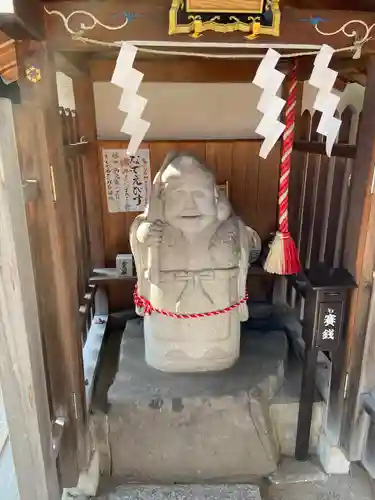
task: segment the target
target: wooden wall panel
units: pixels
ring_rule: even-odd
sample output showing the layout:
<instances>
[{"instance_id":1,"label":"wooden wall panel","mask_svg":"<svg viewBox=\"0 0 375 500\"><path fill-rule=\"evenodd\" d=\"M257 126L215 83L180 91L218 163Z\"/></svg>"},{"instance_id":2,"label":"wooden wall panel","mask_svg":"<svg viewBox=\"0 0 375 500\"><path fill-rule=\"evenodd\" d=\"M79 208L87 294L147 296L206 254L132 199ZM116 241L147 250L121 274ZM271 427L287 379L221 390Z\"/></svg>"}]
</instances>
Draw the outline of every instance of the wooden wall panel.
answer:
<instances>
[{"instance_id":1,"label":"wooden wall panel","mask_svg":"<svg viewBox=\"0 0 375 500\"><path fill-rule=\"evenodd\" d=\"M270 233L276 230L277 214L277 200L280 148L276 146L266 161L258 157L260 141L254 140L228 141L158 141L146 142L141 146L150 148L151 173L152 179L159 169L168 153L174 150L193 153L215 171L217 183L222 184L229 181L229 196L235 212L242 218L245 223L257 230L263 240L267 239ZM106 266L114 267L117 253L130 253L128 234L131 224L137 214L136 212L120 213L108 213L104 179L103 167L102 165L101 185L103 212L103 228ZM112 311L130 307L132 298L131 291L132 286L128 282L109 287L110 307ZM273 282L272 277L264 276L263 279L251 277L250 294L254 300L263 299L271 291ZM102 148L115 149L126 148L127 143L123 141L99 141L99 155L102 162Z\"/></svg>"},{"instance_id":2,"label":"wooden wall panel","mask_svg":"<svg viewBox=\"0 0 375 500\"><path fill-rule=\"evenodd\" d=\"M295 151L293 155L290 191L290 227L298 247L302 266L308 268L320 261L337 266L342 263L342 251L346 222L346 217L353 159L333 156L330 159L325 155L300 151ZM301 138L311 141L321 141L322 139L316 131L321 114L315 113L312 118L307 111L303 116L304 124ZM343 123L338 140L338 144L349 144L351 131L356 122L352 109L346 109L342 114Z\"/></svg>"},{"instance_id":3,"label":"wooden wall panel","mask_svg":"<svg viewBox=\"0 0 375 500\"><path fill-rule=\"evenodd\" d=\"M258 170L257 209L254 222L254 226L260 235L262 239L267 238L271 232L275 232L277 225L278 188L279 182L279 175L280 153L279 148L274 148L266 160L261 160L258 156L258 150L255 151L257 159L259 163ZM253 214L249 212L245 216L253 217ZM249 177L249 183L254 181ZM242 208L245 209L246 205Z\"/></svg>"}]
</instances>

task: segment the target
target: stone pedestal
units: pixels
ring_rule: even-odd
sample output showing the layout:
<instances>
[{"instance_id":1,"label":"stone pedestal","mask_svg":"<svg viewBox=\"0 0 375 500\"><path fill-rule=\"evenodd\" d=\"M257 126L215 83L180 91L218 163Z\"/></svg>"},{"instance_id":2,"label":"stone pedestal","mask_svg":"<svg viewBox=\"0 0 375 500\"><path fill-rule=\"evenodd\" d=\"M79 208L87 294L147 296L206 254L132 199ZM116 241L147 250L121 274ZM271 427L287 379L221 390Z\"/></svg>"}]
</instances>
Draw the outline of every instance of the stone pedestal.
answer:
<instances>
[{"instance_id":1,"label":"stone pedestal","mask_svg":"<svg viewBox=\"0 0 375 500\"><path fill-rule=\"evenodd\" d=\"M161 482L166 483L181 482L200 483L206 480L248 481L255 477L268 475L276 469L279 458L279 446L274 436L269 411L269 402L279 389L284 380L285 361L287 356L287 342L283 331L245 333L242 338L240 360L231 368L222 372L201 374L170 374L160 372L149 367L144 360L144 339L141 319L128 322L122 341L118 372L107 397L110 407L108 414L109 436L113 476L144 482Z\"/></svg>"}]
</instances>

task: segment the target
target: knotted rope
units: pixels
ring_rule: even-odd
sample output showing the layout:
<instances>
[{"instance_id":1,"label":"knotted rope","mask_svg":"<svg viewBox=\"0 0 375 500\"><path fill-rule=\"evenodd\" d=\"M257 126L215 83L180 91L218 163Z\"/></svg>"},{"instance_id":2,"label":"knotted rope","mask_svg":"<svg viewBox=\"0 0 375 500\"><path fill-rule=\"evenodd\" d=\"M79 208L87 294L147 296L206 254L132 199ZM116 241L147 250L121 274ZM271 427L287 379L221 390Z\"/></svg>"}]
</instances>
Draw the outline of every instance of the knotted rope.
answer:
<instances>
[{"instance_id":1,"label":"knotted rope","mask_svg":"<svg viewBox=\"0 0 375 500\"><path fill-rule=\"evenodd\" d=\"M156 308L152 305L150 301L144 297L139 295L137 286L135 286L133 294L133 298L135 306L144 309L144 314L149 315L155 312L167 317L178 319L197 319L216 316L227 313L237 308L242 304L246 303L248 298L248 294L246 290L245 296L236 303L227 307L213 311L208 312L194 313L177 313L168 311L161 309Z\"/></svg>"},{"instance_id":2,"label":"knotted rope","mask_svg":"<svg viewBox=\"0 0 375 500\"><path fill-rule=\"evenodd\" d=\"M279 207L279 227L275 237L271 245L264 267L267 272L282 275L289 275L298 273L300 269L300 264L297 249L289 231L288 216L288 203L289 199L288 195L290 171L291 171L291 161L295 131L295 122L297 98L297 81L296 62L294 61L292 69L285 114L285 122L286 126L283 134L282 147L278 201Z\"/></svg>"}]
</instances>

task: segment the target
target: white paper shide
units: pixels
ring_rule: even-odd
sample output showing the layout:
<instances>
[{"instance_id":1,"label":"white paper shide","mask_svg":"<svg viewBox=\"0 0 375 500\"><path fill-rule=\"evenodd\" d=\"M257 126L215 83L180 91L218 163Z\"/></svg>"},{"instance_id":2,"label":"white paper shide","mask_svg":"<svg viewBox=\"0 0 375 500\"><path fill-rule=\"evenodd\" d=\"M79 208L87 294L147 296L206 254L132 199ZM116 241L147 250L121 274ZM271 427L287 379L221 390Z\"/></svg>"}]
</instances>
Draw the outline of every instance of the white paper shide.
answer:
<instances>
[{"instance_id":1,"label":"white paper shide","mask_svg":"<svg viewBox=\"0 0 375 500\"><path fill-rule=\"evenodd\" d=\"M108 208L109 212L113 213L118 212L139 212L144 210L148 201L150 189L150 155L148 149L140 149L137 154L131 157L128 156L125 149L103 149L103 162Z\"/></svg>"},{"instance_id":2,"label":"white paper shide","mask_svg":"<svg viewBox=\"0 0 375 500\"><path fill-rule=\"evenodd\" d=\"M128 114L120 131L130 136L127 152L130 156L135 155L150 126L150 123L142 119L141 116L147 103L147 99L138 95L137 93L144 74L132 67L137 53L137 48L124 41L118 56L111 82L122 89L122 94L118 108Z\"/></svg>"},{"instance_id":3,"label":"white paper shide","mask_svg":"<svg viewBox=\"0 0 375 500\"><path fill-rule=\"evenodd\" d=\"M265 159L268 155L285 129L285 125L279 119L280 114L286 102L277 95L284 79L286 76L275 68L280 58L280 54L273 49L269 49L263 59L259 66L256 74L254 78L253 83L264 90L256 108L264 114L255 132L265 138L261 146L259 156Z\"/></svg>"},{"instance_id":4,"label":"white paper shide","mask_svg":"<svg viewBox=\"0 0 375 500\"><path fill-rule=\"evenodd\" d=\"M316 110L322 113L320 121L316 131L326 137L326 153L330 158L332 149L338 135L342 120L333 116L340 101L340 97L332 92L338 73L328 67L335 50L331 47L327 45L323 45L314 62L314 67L309 82L309 84L318 89L318 92L313 107Z\"/></svg>"}]
</instances>

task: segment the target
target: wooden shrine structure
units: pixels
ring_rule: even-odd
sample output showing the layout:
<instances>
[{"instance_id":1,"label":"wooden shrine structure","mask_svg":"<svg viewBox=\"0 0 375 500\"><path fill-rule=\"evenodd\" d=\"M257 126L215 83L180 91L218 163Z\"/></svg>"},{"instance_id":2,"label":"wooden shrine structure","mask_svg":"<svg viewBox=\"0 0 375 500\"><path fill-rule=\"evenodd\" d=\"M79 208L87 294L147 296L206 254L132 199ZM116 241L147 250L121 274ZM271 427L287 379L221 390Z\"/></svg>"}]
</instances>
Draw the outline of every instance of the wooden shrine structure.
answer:
<instances>
[{"instance_id":1,"label":"wooden shrine structure","mask_svg":"<svg viewBox=\"0 0 375 500\"><path fill-rule=\"evenodd\" d=\"M75 486L79 473L89 464L93 449L90 439L90 401L95 370L108 314L122 302L130 307L133 281L93 277L93 268L113 266L120 232L124 236L131 221L127 215L109 221L103 207L102 176L95 120L94 82L110 81L119 49L112 43L126 40L147 48L162 48L165 53L139 52L135 64L147 82L251 82L260 59L226 59L167 55L169 41L188 44L173 50L225 54L229 49L219 45L206 49L202 43L231 43L230 52L245 55L252 51L265 53L268 44L277 44L285 54L291 51L308 53L298 58L298 120L292 167L291 196L292 231L305 269L321 261L330 266L344 266L354 278L357 286L351 295L339 368L330 390L334 404L330 418L332 434L351 460L358 460L358 415L361 410L360 391L366 349L373 349L375 343L372 325L374 318L373 278L375 251L375 38L375 14L371 0L320 0L282 0L272 3L280 8L279 35L255 30L247 40L243 32L222 33L201 30L197 24L192 33L169 34L170 0L43 1L37 0L2 0L0 7L0 75L6 83L0 84L0 114L2 137L0 143L0 343L0 376L7 412L21 500L56 500L63 486ZM336 174L330 178L324 142L316 131L317 118L301 114L303 84L310 76L317 47L326 43L340 50L367 36L368 40L355 51L337 51L330 66L340 73L335 85L341 91L352 81L367 87L356 139L350 137L352 115L347 110L339 138L331 153L337 160ZM259 141L235 141L219 145L190 141L188 146L208 158L238 158L242 171L233 175L233 194L245 184L246 170L256 163L258 172L267 167L263 189L275 198L264 210L271 214L261 231L264 238L274 229L277 207L277 176L280 154L277 147L267 162L258 164ZM293 283L267 276L259 269L252 273L264 292L295 307L300 307ZM56 70L72 77L76 110L58 109ZM171 142L154 142L155 169ZM245 190L234 202L244 214L251 196ZM96 317L102 318L95 325L98 345L89 346L87 335ZM288 72L289 61L281 57L278 69ZM253 44L255 49L238 45L243 43ZM90 369L85 366L84 359L89 359ZM82 36L95 40L83 42Z\"/></svg>"}]
</instances>

